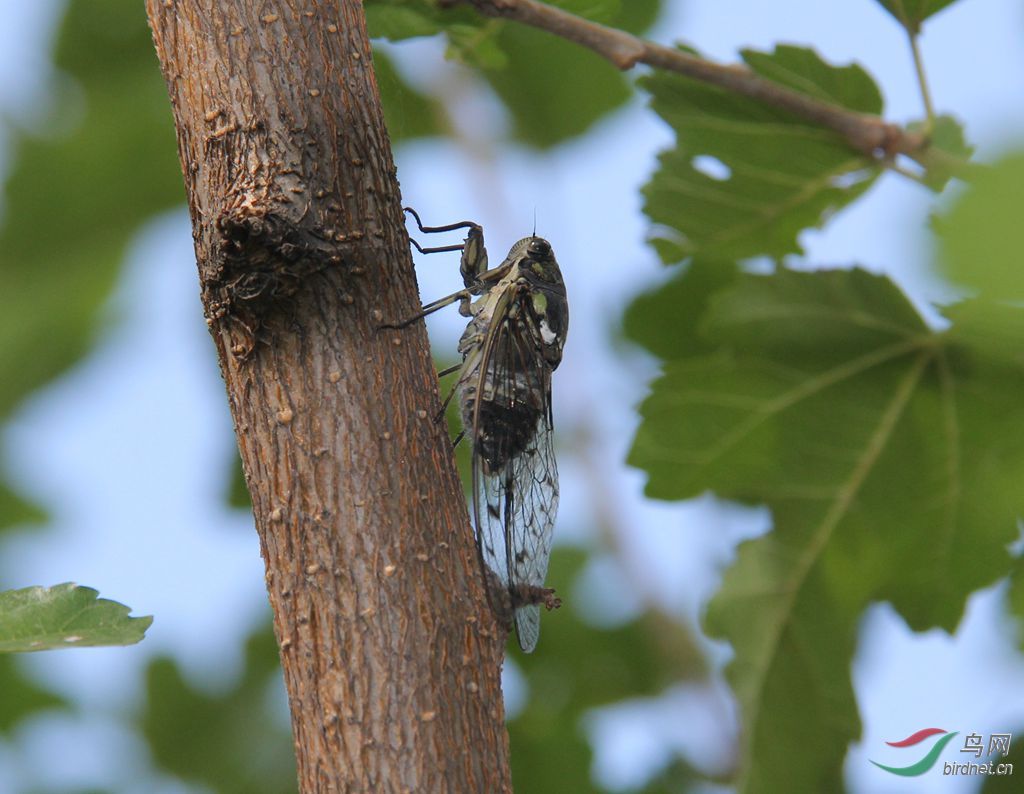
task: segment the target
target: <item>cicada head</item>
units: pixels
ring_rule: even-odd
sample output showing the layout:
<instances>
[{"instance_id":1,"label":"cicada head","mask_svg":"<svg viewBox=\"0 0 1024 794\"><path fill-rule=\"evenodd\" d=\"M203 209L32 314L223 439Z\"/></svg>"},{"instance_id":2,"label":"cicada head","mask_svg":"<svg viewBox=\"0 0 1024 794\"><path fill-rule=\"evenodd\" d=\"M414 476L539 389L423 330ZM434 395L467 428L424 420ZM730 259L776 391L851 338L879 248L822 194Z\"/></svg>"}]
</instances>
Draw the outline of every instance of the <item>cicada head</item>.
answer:
<instances>
[{"instance_id":1,"label":"cicada head","mask_svg":"<svg viewBox=\"0 0 1024 794\"><path fill-rule=\"evenodd\" d=\"M532 236L515 243L508 257L517 264L517 277L528 285L522 295L545 358L554 370L560 361L568 327L568 309L564 282L550 243L543 238Z\"/></svg>"},{"instance_id":2,"label":"cicada head","mask_svg":"<svg viewBox=\"0 0 1024 794\"><path fill-rule=\"evenodd\" d=\"M534 236L519 240L512 248L506 261L514 261L518 266L519 275L525 278L532 285L541 289L552 290L564 293L564 286L561 273L550 243L545 239Z\"/></svg>"}]
</instances>

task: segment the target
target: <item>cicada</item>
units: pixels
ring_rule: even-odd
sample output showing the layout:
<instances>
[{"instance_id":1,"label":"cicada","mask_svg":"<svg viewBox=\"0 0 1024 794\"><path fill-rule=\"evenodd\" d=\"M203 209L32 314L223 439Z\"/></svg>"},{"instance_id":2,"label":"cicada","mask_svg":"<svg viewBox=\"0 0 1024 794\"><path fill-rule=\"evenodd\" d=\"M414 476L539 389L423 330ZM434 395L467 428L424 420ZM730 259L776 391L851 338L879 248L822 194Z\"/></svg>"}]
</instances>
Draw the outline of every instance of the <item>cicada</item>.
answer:
<instances>
[{"instance_id":1,"label":"cicada","mask_svg":"<svg viewBox=\"0 0 1024 794\"><path fill-rule=\"evenodd\" d=\"M421 254L461 250L460 269L465 288L422 307L421 312L394 327L400 327L458 301L461 315L471 318L457 346L463 363L441 374L459 373L445 404L457 393L464 433L472 445L472 511L479 557L492 606L501 614L510 610L521 649L532 652L539 637L540 606L555 607L561 603L545 585L559 495L558 476L554 450L551 388L552 374L561 361L568 325L568 309L565 286L550 243L534 234L515 243L502 263L489 270L481 225L469 221L435 227L424 226L414 210L406 208L424 234L467 229L463 244L424 248L412 241Z\"/></svg>"}]
</instances>

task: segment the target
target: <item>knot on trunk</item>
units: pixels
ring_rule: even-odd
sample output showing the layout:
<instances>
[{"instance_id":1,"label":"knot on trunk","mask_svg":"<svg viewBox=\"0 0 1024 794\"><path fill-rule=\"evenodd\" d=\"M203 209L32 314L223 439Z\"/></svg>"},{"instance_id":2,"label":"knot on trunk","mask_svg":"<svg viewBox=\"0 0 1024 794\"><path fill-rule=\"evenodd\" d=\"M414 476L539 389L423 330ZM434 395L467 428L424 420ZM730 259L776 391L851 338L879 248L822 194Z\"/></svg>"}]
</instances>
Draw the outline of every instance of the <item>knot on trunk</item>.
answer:
<instances>
[{"instance_id":1,"label":"knot on trunk","mask_svg":"<svg viewBox=\"0 0 1024 794\"><path fill-rule=\"evenodd\" d=\"M281 207L286 212L276 212L250 200L243 200L224 210L216 220L218 263L203 283L203 298L210 321L228 321L242 333L242 341L231 349L236 355L246 359L261 339L260 332L268 317L290 305L290 300L310 277L327 269L345 265L344 244L328 231L309 228L302 221L288 217L290 206Z\"/></svg>"}]
</instances>

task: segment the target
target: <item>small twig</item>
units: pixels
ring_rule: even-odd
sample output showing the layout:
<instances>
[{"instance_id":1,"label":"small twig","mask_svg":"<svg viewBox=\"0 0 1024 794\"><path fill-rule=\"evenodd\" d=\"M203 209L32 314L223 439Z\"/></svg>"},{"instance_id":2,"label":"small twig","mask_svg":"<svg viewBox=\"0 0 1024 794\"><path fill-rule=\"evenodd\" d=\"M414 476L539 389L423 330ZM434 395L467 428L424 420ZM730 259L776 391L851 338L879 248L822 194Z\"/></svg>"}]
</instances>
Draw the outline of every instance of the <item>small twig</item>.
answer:
<instances>
[{"instance_id":1,"label":"small twig","mask_svg":"<svg viewBox=\"0 0 1024 794\"><path fill-rule=\"evenodd\" d=\"M915 182L926 186L927 182L924 176L900 165L894 161L889 161L884 164L887 169L899 174L905 178Z\"/></svg>"},{"instance_id":2,"label":"small twig","mask_svg":"<svg viewBox=\"0 0 1024 794\"><path fill-rule=\"evenodd\" d=\"M896 154L904 154L917 162L930 143L926 135L909 131L876 116L860 113L813 98L761 77L744 66L719 64L673 48L647 41L626 32L595 23L535 0L439 0L441 7L470 4L482 15L509 19L547 31L592 50L623 71L641 63L696 79L790 112L839 133L852 148L874 159L891 160Z\"/></svg>"},{"instance_id":3,"label":"small twig","mask_svg":"<svg viewBox=\"0 0 1024 794\"><path fill-rule=\"evenodd\" d=\"M924 133L929 136L934 128L935 113L927 81L917 35L908 29L908 35L916 73L926 115L926 125Z\"/></svg>"}]
</instances>

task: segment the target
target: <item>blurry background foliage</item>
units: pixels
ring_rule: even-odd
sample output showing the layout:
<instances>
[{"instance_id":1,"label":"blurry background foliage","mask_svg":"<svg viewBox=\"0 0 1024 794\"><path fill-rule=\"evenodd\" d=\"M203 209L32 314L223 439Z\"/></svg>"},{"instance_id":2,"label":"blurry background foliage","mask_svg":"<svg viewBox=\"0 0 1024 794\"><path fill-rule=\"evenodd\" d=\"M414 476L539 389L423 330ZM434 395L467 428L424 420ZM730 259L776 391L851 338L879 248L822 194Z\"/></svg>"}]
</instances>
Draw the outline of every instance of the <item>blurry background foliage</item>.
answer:
<instances>
[{"instance_id":1,"label":"blurry background foliage","mask_svg":"<svg viewBox=\"0 0 1024 794\"><path fill-rule=\"evenodd\" d=\"M665 363L646 400L629 462L647 472L649 497L678 501L705 493L772 509L774 531L744 545L709 607L705 629L736 650L727 673L741 707L742 738L724 780L744 791L839 792L843 757L861 729L849 673L858 619L870 603L889 600L914 629L955 629L972 591L1010 576L1009 609L1024 617L1021 565L1007 549L1018 536L1024 469L1024 321L1015 303L1023 294L1018 190L1024 179L1024 154L997 163L933 220L939 239L937 267L974 296L943 310L944 320L927 322L888 278L851 268L800 272L763 267L764 258L801 265L800 231L822 225L869 189L882 170L826 131L787 115L677 76L651 72L636 83L585 50L531 29L483 19L467 9L440 12L427 0L365 0L371 35L394 42L421 36L445 36L449 56L483 79L508 115L510 142L543 150L581 135L640 91L678 136L642 191L654 248L678 275L624 307L624 334ZM141 5L108 0L75 0L66 6L53 58L67 79L40 129L12 131L0 241L3 260L0 323L0 409L6 419L30 395L90 351L130 239L147 218L184 201L171 116ZM681 622L651 606L622 626L595 629L569 608L546 616L542 652L517 659L531 696L510 722L515 788L533 794L591 789L592 750L579 721L593 707L664 692L672 684L709 675L699 646ZM124 718L144 737L153 771L219 792L282 792L294 789L294 767L280 698L275 645L268 624L245 645L243 672L234 684L213 694L191 686L171 658L150 662L142 702ZM769 52L743 52L750 69L851 110L884 114L882 95L871 76L858 66L828 64L808 48L782 45ZM455 133L451 104L409 84L381 50L374 63L393 142ZM41 710L78 708L40 685L8 656L0 656L0 736ZM640 34L657 20L658 0L562 0L556 6ZM46 505L34 505L0 483L0 530L46 524ZM880 2L912 34L951 0ZM676 757L643 791L684 791L709 780ZM952 159L970 154L956 120L947 116L919 121ZM558 547L552 560L551 581L571 582L595 550ZM937 169L917 176L934 191L944 188L950 173ZM245 508L245 487L236 473L228 501ZM697 157L714 158L718 173L699 166Z\"/></svg>"}]
</instances>

